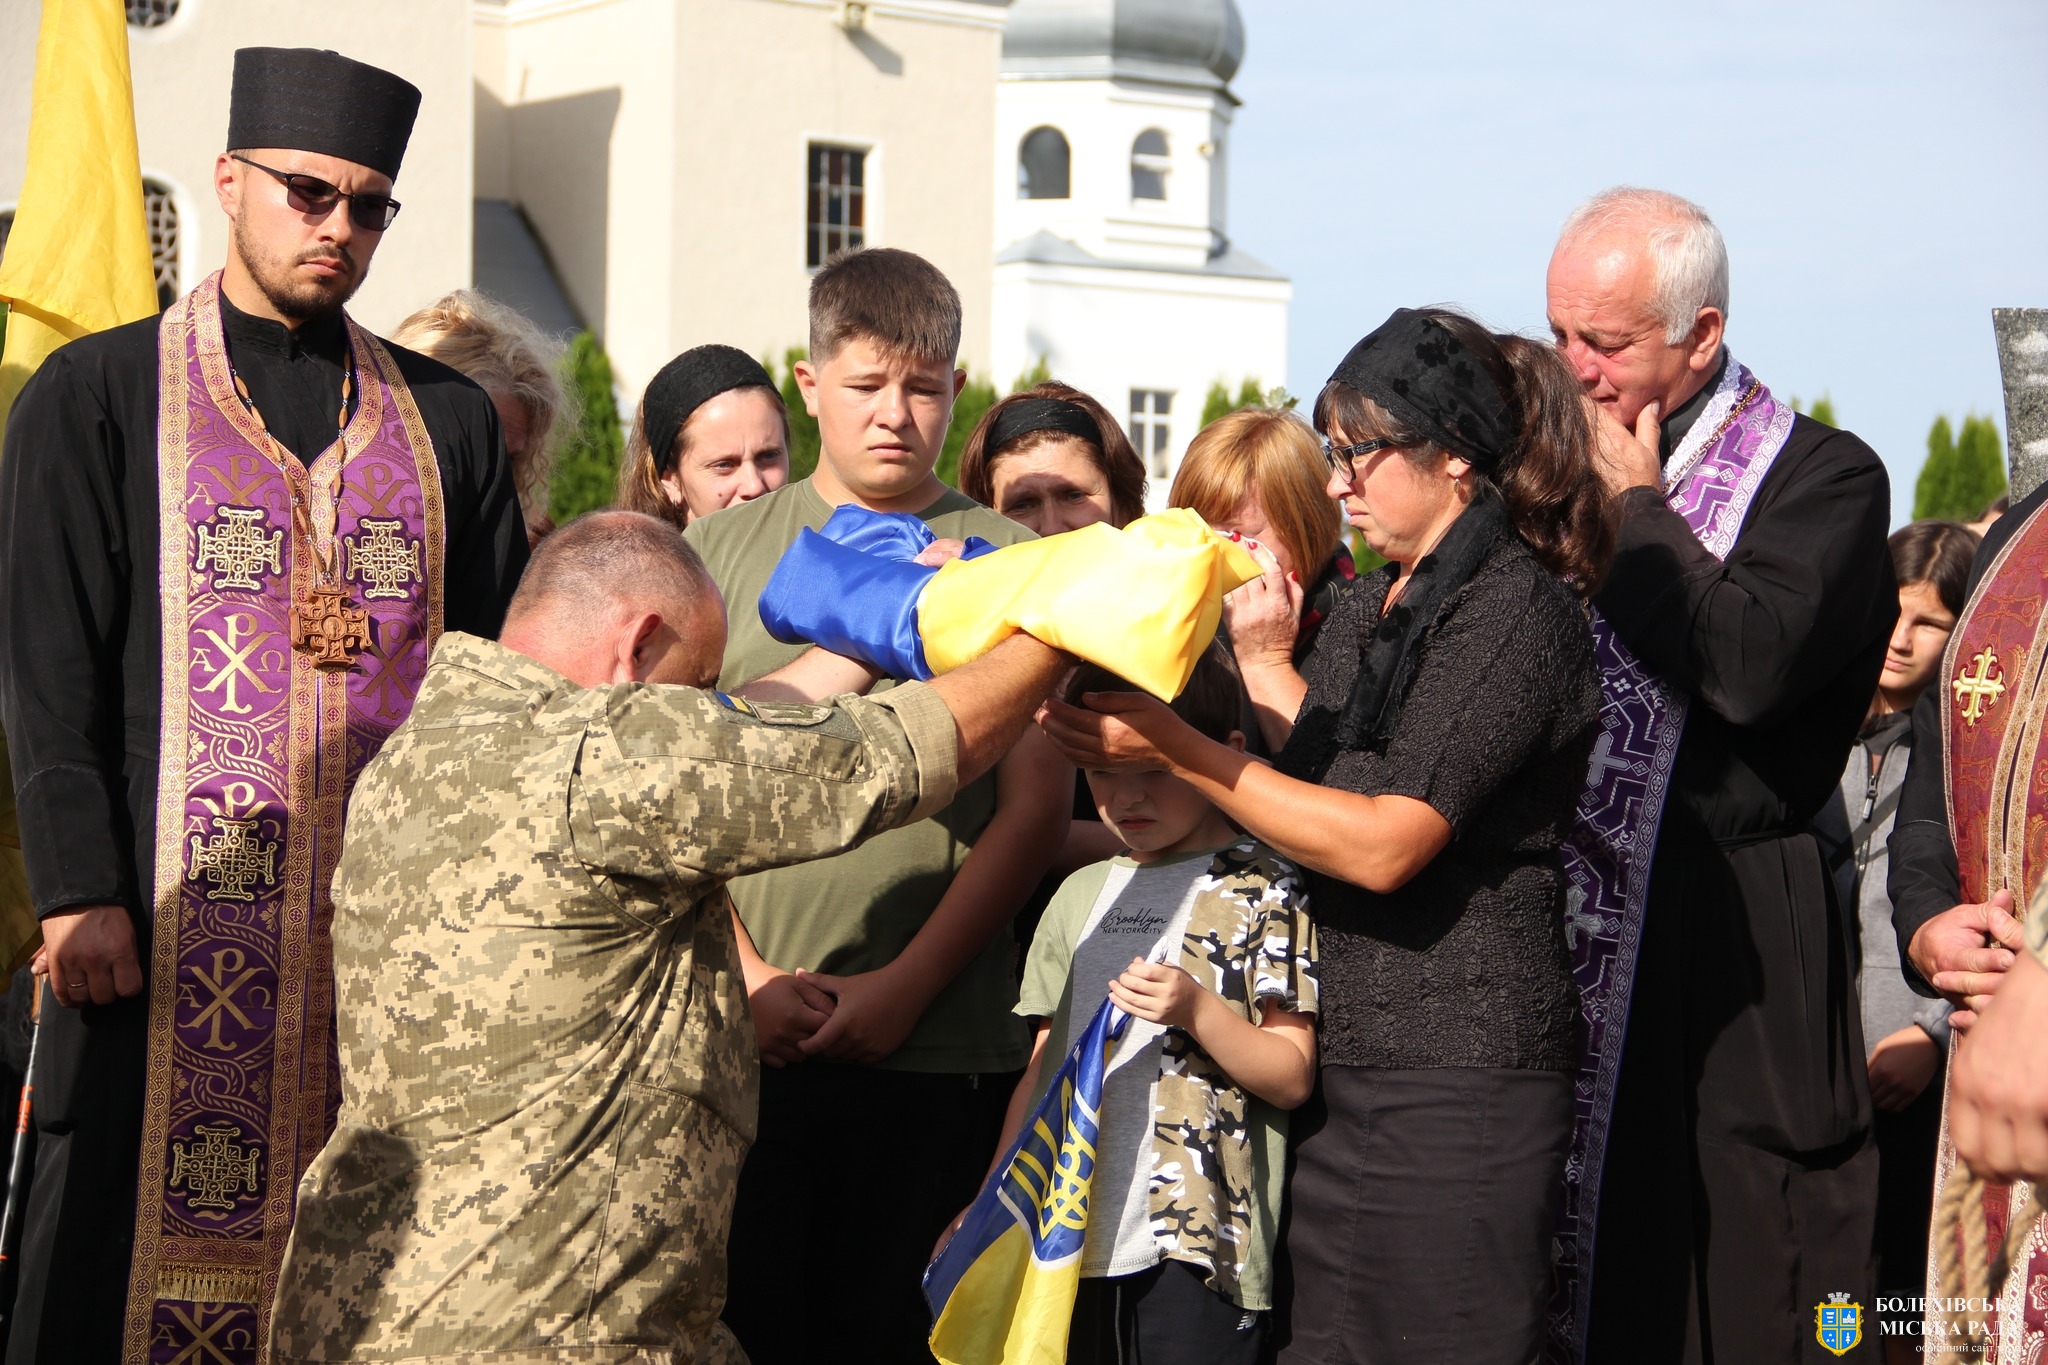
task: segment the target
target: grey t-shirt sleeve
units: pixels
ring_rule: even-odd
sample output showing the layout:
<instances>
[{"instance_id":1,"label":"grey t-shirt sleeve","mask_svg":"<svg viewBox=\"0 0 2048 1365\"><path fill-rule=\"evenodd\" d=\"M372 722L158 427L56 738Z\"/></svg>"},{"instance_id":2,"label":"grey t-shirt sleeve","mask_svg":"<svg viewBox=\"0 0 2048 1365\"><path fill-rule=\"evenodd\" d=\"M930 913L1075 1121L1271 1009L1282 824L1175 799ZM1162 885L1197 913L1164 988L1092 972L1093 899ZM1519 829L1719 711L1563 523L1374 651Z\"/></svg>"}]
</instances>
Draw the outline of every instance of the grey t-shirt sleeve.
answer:
<instances>
[{"instance_id":1,"label":"grey t-shirt sleeve","mask_svg":"<svg viewBox=\"0 0 2048 1365\"><path fill-rule=\"evenodd\" d=\"M1112 863L1102 862L1080 869L1065 880L1054 895L1041 919L1027 955L1019 999L1014 1012L1021 1017L1055 1019L1068 995L1074 945L1106 881Z\"/></svg>"}]
</instances>

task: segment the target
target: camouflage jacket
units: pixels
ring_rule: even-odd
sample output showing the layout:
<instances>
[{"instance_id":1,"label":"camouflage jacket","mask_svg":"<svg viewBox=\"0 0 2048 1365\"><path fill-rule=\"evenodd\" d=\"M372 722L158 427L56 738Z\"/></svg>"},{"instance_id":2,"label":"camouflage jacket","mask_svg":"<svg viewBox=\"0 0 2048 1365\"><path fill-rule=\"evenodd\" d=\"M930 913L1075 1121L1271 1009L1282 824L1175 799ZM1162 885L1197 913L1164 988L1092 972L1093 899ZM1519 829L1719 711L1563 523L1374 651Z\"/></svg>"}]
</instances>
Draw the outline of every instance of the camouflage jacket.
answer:
<instances>
[{"instance_id":1,"label":"camouflage jacket","mask_svg":"<svg viewBox=\"0 0 2048 1365\"><path fill-rule=\"evenodd\" d=\"M740 1357L721 1326L725 1247L737 1173L756 1121L758 1070L724 883L742 873L832 854L945 806L956 790L956 730L943 702L922 684L830 706L754 706L690 688L631 685L583 689L530 659L484 640L453 633L442 640L412 713L365 772L351 802L347 841L335 883L333 936L343 1097L337 1128L304 1178L276 1303L272 1358L280 1362L488 1360L494 1365L666 1365Z\"/></svg>"}]
</instances>

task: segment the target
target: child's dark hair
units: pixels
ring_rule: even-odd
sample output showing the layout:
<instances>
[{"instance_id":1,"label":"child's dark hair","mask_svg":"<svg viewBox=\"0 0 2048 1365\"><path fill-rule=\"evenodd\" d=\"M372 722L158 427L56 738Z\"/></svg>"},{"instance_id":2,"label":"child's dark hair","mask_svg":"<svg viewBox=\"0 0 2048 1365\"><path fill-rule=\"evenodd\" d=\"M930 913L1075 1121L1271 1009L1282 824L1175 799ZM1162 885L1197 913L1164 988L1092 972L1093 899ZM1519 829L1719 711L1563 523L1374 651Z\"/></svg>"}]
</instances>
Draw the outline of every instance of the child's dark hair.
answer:
<instances>
[{"instance_id":1,"label":"child's dark hair","mask_svg":"<svg viewBox=\"0 0 2048 1365\"><path fill-rule=\"evenodd\" d=\"M1214 641L1197 661L1188 683L1170 709L1200 734L1219 743L1228 743L1232 733L1243 731L1243 690L1239 670L1229 650L1219 641ZM1083 706L1082 698L1087 693L1143 690L1098 665L1082 663L1066 690L1065 699L1070 705Z\"/></svg>"},{"instance_id":2,"label":"child's dark hair","mask_svg":"<svg viewBox=\"0 0 2048 1365\"><path fill-rule=\"evenodd\" d=\"M1911 523L1890 535L1888 544L1901 588L1924 582L1932 585L1946 610L1960 617L1967 600L1968 578L1980 538L1970 527L1954 521L1927 519Z\"/></svg>"}]
</instances>

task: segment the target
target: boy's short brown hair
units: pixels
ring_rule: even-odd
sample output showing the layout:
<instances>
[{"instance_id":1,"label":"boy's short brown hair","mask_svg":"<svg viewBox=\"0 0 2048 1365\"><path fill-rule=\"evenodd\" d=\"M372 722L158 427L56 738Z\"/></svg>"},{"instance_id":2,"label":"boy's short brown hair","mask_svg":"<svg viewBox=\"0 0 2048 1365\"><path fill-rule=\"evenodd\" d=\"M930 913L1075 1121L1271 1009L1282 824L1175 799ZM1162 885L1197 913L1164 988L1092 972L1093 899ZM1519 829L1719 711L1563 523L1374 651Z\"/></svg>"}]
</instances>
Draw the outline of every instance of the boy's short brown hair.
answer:
<instances>
[{"instance_id":1,"label":"boy's short brown hair","mask_svg":"<svg viewBox=\"0 0 2048 1365\"><path fill-rule=\"evenodd\" d=\"M901 249L874 247L835 252L813 278L809 296L809 357L813 364L826 364L850 341L866 339L888 352L952 366L959 352L963 315L960 295L944 274L922 257Z\"/></svg>"},{"instance_id":2,"label":"boy's short brown hair","mask_svg":"<svg viewBox=\"0 0 2048 1365\"><path fill-rule=\"evenodd\" d=\"M1227 745L1232 733L1244 730L1244 699L1240 673L1232 655L1220 639L1213 642L1197 661L1187 686L1170 705L1175 714L1205 737ZM1083 695L1093 692L1138 692L1139 688L1098 665L1083 662L1068 685L1064 698L1070 705L1081 706Z\"/></svg>"}]
</instances>

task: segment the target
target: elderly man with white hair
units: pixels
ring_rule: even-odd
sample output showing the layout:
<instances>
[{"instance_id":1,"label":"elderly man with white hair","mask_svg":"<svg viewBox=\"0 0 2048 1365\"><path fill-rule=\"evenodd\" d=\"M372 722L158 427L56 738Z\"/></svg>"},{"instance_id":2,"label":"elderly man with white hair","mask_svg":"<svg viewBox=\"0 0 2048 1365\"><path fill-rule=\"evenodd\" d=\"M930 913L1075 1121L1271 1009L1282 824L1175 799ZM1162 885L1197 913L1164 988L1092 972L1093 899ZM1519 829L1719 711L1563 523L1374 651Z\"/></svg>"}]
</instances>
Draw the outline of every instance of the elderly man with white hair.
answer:
<instances>
[{"instance_id":1,"label":"elderly man with white hair","mask_svg":"<svg viewBox=\"0 0 2048 1365\"><path fill-rule=\"evenodd\" d=\"M1578 1143L1561 1247L1566 1283L1557 1320L1587 1361L1787 1363L1817 1356L1817 1307L1870 1300L1876 1156L1847 925L1809 822L1835 787L1879 677L1898 598L1885 540L1891 498L1883 464L1861 440L1796 414L1727 350L1728 260L1720 232L1700 207L1663 192L1621 188L1594 197L1568 219L1548 268L1548 316L1558 344L1598 411L1602 469L1619 517L1618 556L1595 602L1607 696L1579 833L1566 857L1574 888L1571 940L1589 1022Z\"/></svg>"}]
</instances>

